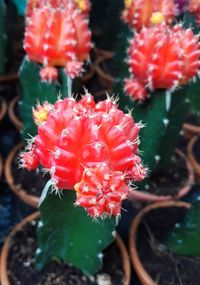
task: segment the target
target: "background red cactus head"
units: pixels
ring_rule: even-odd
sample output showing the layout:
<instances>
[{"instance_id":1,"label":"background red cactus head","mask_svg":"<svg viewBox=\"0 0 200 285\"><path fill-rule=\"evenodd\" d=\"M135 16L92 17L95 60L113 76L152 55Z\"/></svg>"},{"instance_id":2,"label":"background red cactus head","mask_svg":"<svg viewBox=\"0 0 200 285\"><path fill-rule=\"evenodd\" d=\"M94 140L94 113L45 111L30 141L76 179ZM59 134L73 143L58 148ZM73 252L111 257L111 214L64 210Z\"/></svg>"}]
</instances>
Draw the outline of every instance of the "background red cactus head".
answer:
<instances>
[{"instance_id":1,"label":"background red cactus head","mask_svg":"<svg viewBox=\"0 0 200 285\"><path fill-rule=\"evenodd\" d=\"M156 27L144 28L135 35L131 42L129 52L129 62L131 77L126 83L125 90L132 98L141 100L147 96L145 90L165 89L169 90L186 83L198 74L199 66L199 58L200 54L198 38L190 29L185 30L181 25L177 25L171 28L165 25L161 25Z\"/></svg>"},{"instance_id":2,"label":"background red cactus head","mask_svg":"<svg viewBox=\"0 0 200 285\"><path fill-rule=\"evenodd\" d=\"M159 23L164 22L167 24L172 24L176 14L176 6L174 2L174 0L125 0L125 8L122 15L123 20L130 25L130 26L138 31L142 29L143 26L148 27L152 25L153 24L161 24ZM158 18L154 19L153 20L154 15ZM155 14L155 13L160 13L156 15Z\"/></svg>"},{"instance_id":3,"label":"background red cactus head","mask_svg":"<svg viewBox=\"0 0 200 285\"><path fill-rule=\"evenodd\" d=\"M76 67L82 65L85 60L88 60L91 47L91 33L88 26L88 18L86 14L82 13L80 9L70 1L60 1L66 4L59 5L54 8L54 4L58 2L58 0L51 3L52 7L48 5L41 6L39 2L39 7L32 10L26 24L26 29L24 43L25 50L29 58L34 61L40 63L44 66L44 70L41 70L41 78L48 81L55 80L57 76L55 69L55 66L66 67L67 73L69 69L68 66L73 61L74 71L70 70L68 74L69 76L80 75L81 69Z\"/></svg>"}]
</instances>

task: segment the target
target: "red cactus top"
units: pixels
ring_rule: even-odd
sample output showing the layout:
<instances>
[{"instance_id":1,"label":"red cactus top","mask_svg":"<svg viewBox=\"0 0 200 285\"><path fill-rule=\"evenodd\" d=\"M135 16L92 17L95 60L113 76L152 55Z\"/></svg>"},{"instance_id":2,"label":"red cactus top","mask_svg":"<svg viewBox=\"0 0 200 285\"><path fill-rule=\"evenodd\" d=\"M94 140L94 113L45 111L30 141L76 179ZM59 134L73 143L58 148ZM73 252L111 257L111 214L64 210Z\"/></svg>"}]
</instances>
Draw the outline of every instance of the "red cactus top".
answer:
<instances>
[{"instance_id":1,"label":"red cactus top","mask_svg":"<svg viewBox=\"0 0 200 285\"><path fill-rule=\"evenodd\" d=\"M22 166L30 170L35 168L40 164L50 172L51 178L56 188L63 189L75 189L77 193L77 205L85 206L90 214L97 217L106 213L115 215L120 213L121 201L126 198L130 190L128 185L131 180L139 181L144 178L146 171L141 162L138 151L138 147L139 141L138 136L140 124L135 123L131 115L123 113L111 99L100 102L96 104L92 96L87 94L78 102L71 98L57 101L48 112L47 118L38 128L38 133L28 151L22 154Z\"/></svg>"},{"instance_id":2,"label":"red cactus top","mask_svg":"<svg viewBox=\"0 0 200 285\"><path fill-rule=\"evenodd\" d=\"M129 52L129 62L131 78L127 80L125 87L125 91L135 99L143 100L147 95L147 90L164 89L170 90L180 85L185 84L195 76L197 75L200 67L199 58L200 54L198 36L195 36L191 29L185 29L180 25L176 25L171 28L164 24L159 26L147 28L143 28L140 32L135 35L131 42Z\"/></svg>"}]
</instances>

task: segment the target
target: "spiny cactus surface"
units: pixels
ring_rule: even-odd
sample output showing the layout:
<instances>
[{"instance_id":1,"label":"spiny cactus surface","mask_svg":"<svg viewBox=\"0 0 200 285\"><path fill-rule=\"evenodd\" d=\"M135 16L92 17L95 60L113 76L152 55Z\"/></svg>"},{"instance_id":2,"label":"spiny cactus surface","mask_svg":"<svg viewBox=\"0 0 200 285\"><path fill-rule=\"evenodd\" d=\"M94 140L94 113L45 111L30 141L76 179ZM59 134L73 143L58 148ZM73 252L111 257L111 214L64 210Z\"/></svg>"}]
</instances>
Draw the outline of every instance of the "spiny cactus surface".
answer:
<instances>
[{"instance_id":1,"label":"spiny cactus surface","mask_svg":"<svg viewBox=\"0 0 200 285\"><path fill-rule=\"evenodd\" d=\"M147 96L149 90L161 89L172 90L181 85L185 85L190 80L198 74L200 64L199 60L200 54L198 38L191 29L185 29L180 25L176 25L172 28L165 25L148 28L144 28L137 34L133 38L130 45L129 54L129 66L132 77L126 81L125 90L133 99L140 100L144 100Z\"/></svg>"},{"instance_id":2,"label":"spiny cactus surface","mask_svg":"<svg viewBox=\"0 0 200 285\"><path fill-rule=\"evenodd\" d=\"M135 122L130 114L124 114L110 98L106 100L95 104L93 97L88 93L78 102L72 98L57 101L54 106L50 107L46 121L41 124L38 128L38 134L30 145L28 151L22 154L22 166L28 169L34 169L40 164L50 172L52 182L56 189L75 189L77 194L77 205L85 207L89 213L96 218L105 214L114 215L120 214L121 203L126 197L131 188L127 186L131 180L140 181L144 178L146 171L141 162L138 151L138 146L139 142L138 135L141 125Z\"/></svg>"},{"instance_id":3,"label":"spiny cactus surface","mask_svg":"<svg viewBox=\"0 0 200 285\"><path fill-rule=\"evenodd\" d=\"M51 81L57 79L58 75L56 67L65 67L67 75L73 78L79 76L82 70L82 66L85 60L88 60L91 47L91 33L88 26L88 16L84 13L71 1L61 1L64 5L58 5L57 1L50 1L48 5L41 6L39 2L38 7L32 10L27 18L24 46L26 53L30 60L43 64L40 74L42 80Z\"/></svg>"}]
</instances>

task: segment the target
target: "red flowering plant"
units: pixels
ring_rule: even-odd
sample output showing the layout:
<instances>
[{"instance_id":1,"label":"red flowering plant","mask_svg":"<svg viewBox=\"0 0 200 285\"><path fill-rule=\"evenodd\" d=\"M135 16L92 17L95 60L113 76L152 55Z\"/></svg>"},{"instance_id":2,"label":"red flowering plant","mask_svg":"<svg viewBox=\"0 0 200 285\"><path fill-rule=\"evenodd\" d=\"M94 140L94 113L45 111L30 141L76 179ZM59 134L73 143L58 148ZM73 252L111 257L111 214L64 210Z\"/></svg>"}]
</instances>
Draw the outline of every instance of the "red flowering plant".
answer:
<instances>
[{"instance_id":1,"label":"red flowering plant","mask_svg":"<svg viewBox=\"0 0 200 285\"><path fill-rule=\"evenodd\" d=\"M38 258L40 263L46 262L53 256L60 257L78 267L88 274L96 272L100 267L101 259L98 253L110 243L114 237L112 235L116 225L116 217L120 216L122 201L134 190L131 185L133 181L142 181L146 174L146 169L142 164L138 149L139 141L138 135L141 127L141 123L135 123L131 115L123 113L111 98L96 103L91 95L87 92L78 103L73 97L58 101L53 105L46 103L33 111L34 119L38 126L38 132L21 156L21 166L29 170L35 169L40 165L51 177L41 196L40 207L42 225L39 229L40 251ZM67 245L64 240L59 243L58 232L73 240L73 246ZM55 246L48 252L45 239L50 236ZM91 262L86 262L89 244L93 242L93 249L90 253ZM54 191L61 197L49 194ZM82 253L83 257L77 256L77 251ZM55 215L59 217L59 225L56 221ZM89 239L83 243L84 235ZM86 232L81 232L83 227ZM81 228L77 227L81 223ZM62 250L62 256L59 255ZM97 224L94 220L98 220Z\"/></svg>"}]
</instances>

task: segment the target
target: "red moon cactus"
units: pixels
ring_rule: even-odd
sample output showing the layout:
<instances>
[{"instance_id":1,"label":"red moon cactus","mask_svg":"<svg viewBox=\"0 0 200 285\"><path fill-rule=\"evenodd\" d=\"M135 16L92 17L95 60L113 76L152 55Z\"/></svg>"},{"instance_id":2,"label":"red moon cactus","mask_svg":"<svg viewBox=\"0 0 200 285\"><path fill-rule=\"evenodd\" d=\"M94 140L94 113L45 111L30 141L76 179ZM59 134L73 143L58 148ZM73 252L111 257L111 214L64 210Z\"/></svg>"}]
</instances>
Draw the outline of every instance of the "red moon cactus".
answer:
<instances>
[{"instance_id":1,"label":"red moon cactus","mask_svg":"<svg viewBox=\"0 0 200 285\"><path fill-rule=\"evenodd\" d=\"M45 123L42 116L43 123L39 125L37 135L27 151L21 155L22 162L22 166L29 170L37 167L39 164L50 172L52 182L56 189L75 189L77 196L76 204L85 207L89 214L95 217L101 216L105 214L114 215L120 214L121 203L128 196L130 189L129 185L130 181L140 181L146 176L146 170L142 165L139 155L138 146L139 142L138 135L140 128L140 124L135 123L131 115L123 113L110 98L96 104L93 98L90 94L86 94L79 102L72 98L57 101L54 106L50 107ZM30 159L32 153L34 159ZM37 112L33 113L37 116Z\"/></svg>"},{"instance_id":2,"label":"red moon cactus","mask_svg":"<svg viewBox=\"0 0 200 285\"><path fill-rule=\"evenodd\" d=\"M122 17L125 22L129 24L132 28L137 30L138 31L142 29L143 26L148 27L155 24L159 24L163 22L167 24L172 24L176 14L176 6L174 2L174 0L125 0L125 9L123 12Z\"/></svg>"},{"instance_id":3,"label":"red moon cactus","mask_svg":"<svg viewBox=\"0 0 200 285\"><path fill-rule=\"evenodd\" d=\"M57 79L57 71L55 67L65 67L67 75L73 78L81 74L83 62L89 58L89 54L91 47L91 33L89 29L87 15L81 12L76 5L70 1L64 5L61 5L55 8L50 5L45 5L41 7L33 9L28 18L26 26L24 45L25 50L29 58L33 61L41 63L43 65L43 69L41 69L40 75L43 80L50 81Z\"/></svg>"},{"instance_id":4,"label":"red moon cactus","mask_svg":"<svg viewBox=\"0 0 200 285\"><path fill-rule=\"evenodd\" d=\"M198 74L200 64L199 61L200 52L199 47L198 36L195 36L191 29L184 30L181 25L177 25L172 28L165 25L157 26L156 27L144 28L138 33L134 37L131 42L129 52L129 69L132 77L125 82L125 90L133 99L142 100L147 97L147 90L164 89L170 90L180 85L185 84L191 79Z\"/></svg>"}]
</instances>

